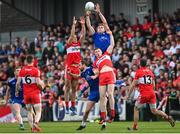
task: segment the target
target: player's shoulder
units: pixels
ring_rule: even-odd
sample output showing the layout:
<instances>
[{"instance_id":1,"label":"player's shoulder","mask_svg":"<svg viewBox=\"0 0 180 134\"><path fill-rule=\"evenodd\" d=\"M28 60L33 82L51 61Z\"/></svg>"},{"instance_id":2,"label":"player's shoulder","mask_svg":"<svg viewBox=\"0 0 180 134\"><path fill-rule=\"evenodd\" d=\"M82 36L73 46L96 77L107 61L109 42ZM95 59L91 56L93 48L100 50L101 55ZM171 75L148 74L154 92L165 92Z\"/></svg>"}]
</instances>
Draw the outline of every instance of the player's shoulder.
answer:
<instances>
[{"instance_id":1,"label":"player's shoulder","mask_svg":"<svg viewBox=\"0 0 180 134\"><path fill-rule=\"evenodd\" d=\"M11 84L15 82L16 82L16 78L15 77L10 79L9 79L8 83Z\"/></svg>"}]
</instances>

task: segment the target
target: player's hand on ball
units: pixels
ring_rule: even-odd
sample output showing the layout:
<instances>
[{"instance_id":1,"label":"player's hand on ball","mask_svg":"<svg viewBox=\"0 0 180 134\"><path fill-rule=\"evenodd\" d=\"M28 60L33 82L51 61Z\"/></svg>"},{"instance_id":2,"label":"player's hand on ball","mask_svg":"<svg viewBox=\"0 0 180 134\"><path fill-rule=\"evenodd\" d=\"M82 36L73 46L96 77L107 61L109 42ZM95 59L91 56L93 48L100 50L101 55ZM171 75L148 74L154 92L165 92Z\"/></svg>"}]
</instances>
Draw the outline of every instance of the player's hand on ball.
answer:
<instances>
[{"instance_id":1,"label":"player's hand on ball","mask_svg":"<svg viewBox=\"0 0 180 134\"><path fill-rule=\"evenodd\" d=\"M76 25L77 21L74 15L73 20L73 24Z\"/></svg>"},{"instance_id":2,"label":"player's hand on ball","mask_svg":"<svg viewBox=\"0 0 180 134\"><path fill-rule=\"evenodd\" d=\"M89 16L91 13L91 11L87 10L86 12L86 16Z\"/></svg>"},{"instance_id":3,"label":"player's hand on ball","mask_svg":"<svg viewBox=\"0 0 180 134\"><path fill-rule=\"evenodd\" d=\"M100 5L97 3L95 6L95 11L98 13L100 13Z\"/></svg>"},{"instance_id":4,"label":"player's hand on ball","mask_svg":"<svg viewBox=\"0 0 180 134\"><path fill-rule=\"evenodd\" d=\"M80 21L78 21L82 24L80 25L83 25L85 24L85 20L83 15L81 18L80 16Z\"/></svg>"}]
</instances>

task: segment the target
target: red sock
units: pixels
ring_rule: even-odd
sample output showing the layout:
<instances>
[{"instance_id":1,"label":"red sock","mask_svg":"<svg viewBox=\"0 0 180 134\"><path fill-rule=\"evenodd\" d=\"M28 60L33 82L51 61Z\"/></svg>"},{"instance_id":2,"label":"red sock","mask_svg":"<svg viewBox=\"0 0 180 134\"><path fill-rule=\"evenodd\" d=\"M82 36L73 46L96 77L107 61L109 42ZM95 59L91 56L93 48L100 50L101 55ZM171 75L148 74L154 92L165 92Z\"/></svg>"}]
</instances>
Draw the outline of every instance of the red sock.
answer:
<instances>
[{"instance_id":1,"label":"red sock","mask_svg":"<svg viewBox=\"0 0 180 134\"><path fill-rule=\"evenodd\" d=\"M113 109L111 109L111 118L114 118L115 116L115 110Z\"/></svg>"},{"instance_id":2,"label":"red sock","mask_svg":"<svg viewBox=\"0 0 180 134\"><path fill-rule=\"evenodd\" d=\"M133 126L133 128L137 128L137 124L134 123Z\"/></svg>"},{"instance_id":3,"label":"red sock","mask_svg":"<svg viewBox=\"0 0 180 134\"><path fill-rule=\"evenodd\" d=\"M101 112L101 116L102 120L106 120L106 112Z\"/></svg>"},{"instance_id":4,"label":"red sock","mask_svg":"<svg viewBox=\"0 0 180 134\"><path fill-rule=\"evenodd\" d=\"M71 101L71 107L75 107L75 102L73 101Z\"/></svg>"},{"instance_id":5,"label":"red sock","mask_svg":"<svg viewBox=\"0 0 180 134\"><path fill-rule=\"evenodd\" d=\"M65 101L66 108L69 108L69 101Z\"/></svg>"}]
</instances>

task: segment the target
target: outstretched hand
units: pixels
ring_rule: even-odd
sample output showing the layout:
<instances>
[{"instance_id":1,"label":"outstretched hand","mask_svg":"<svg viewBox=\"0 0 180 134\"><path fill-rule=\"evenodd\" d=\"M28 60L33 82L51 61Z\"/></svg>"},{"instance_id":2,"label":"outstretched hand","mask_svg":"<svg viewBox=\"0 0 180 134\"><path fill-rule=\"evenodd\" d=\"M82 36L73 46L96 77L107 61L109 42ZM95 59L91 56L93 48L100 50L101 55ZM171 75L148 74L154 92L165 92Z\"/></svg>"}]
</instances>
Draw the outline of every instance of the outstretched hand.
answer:
<instances>
[{"instance_id":1,"label":"outstretched hand","mask_svg":"<svg viewBox=\"0 0 180 134\"><path fill-rule=\"evenodd\" d=\"M77 21L74 15L73 20L73 24L76 25Z\"/></svg>"},{"instance_id":2,"label":"outstretched hand","mask_svg":"<svg viewBox=\"0 0 180 134\"><path fill-rule=\"evenodd\" d=\"M97 3L95 6L95 11L98 13L100 13L100 5Z\"/></svg>"},{"instance_id":3,"label":"outstretched hand","mask_svg":"<svg viewBox=\"0 0 180 134\"><path fill-rule=\"evenodd\" d=\"M80 25L83 25L85 24L85 20L83 15L81 18L80 16L80 21L78 21L82 24Z\"/></svg>"}]
</instances>

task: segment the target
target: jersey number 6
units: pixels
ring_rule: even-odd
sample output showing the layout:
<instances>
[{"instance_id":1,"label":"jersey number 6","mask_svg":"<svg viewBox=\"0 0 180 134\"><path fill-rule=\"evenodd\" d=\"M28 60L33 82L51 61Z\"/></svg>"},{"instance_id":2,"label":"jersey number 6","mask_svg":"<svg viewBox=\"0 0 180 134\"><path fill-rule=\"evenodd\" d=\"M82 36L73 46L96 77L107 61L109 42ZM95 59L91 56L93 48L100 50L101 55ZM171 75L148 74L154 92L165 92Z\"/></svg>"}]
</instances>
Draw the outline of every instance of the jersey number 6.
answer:
<instances>
[{"instance_id":1,"label":"jersey number 6","mask_svg":"<svg viewBox=\"0 0 180 134\"><path fill-rule=\"evenodd\" d=\"M25 77L25 81L27 84L31 84L32 80L31 81L30 75L26 75Z\"/></svg>"}]
</instances>

